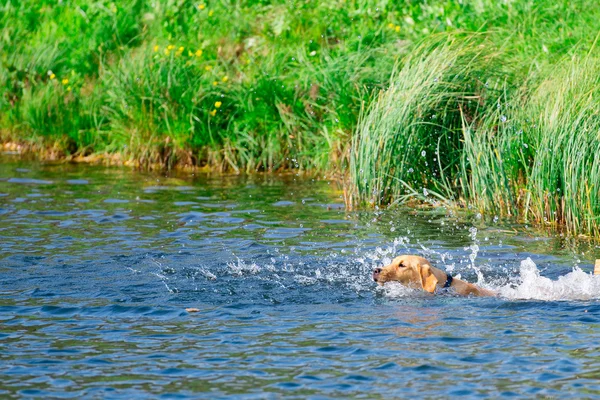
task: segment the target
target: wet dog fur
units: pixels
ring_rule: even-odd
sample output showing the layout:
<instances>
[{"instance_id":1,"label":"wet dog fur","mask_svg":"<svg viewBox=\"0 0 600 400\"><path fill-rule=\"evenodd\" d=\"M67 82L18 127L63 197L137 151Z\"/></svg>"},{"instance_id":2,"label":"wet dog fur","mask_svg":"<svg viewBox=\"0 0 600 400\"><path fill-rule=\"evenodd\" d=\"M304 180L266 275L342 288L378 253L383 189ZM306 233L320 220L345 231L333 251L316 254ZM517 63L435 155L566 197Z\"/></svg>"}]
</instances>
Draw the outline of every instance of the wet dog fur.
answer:
<instances>
[{"instance_id":1,"label":"wet dog fur","mask_svg":"<svg viewBox=\"0 0 600 400\"><path fill-rule=\"evenodd\" d=\"M395 281L399 282L405 286L426 291L433 294L438 290L443 288L448 287L456 293L460 295L469 296L495 296L496 294L491 291L461 280L456 278L449 278L449 274L431 265L428 260L422 257L413 255L403 255L395 258L389 265L373 270L373 280L382 286L386 282Z\"/></svg>"}]
</instances>

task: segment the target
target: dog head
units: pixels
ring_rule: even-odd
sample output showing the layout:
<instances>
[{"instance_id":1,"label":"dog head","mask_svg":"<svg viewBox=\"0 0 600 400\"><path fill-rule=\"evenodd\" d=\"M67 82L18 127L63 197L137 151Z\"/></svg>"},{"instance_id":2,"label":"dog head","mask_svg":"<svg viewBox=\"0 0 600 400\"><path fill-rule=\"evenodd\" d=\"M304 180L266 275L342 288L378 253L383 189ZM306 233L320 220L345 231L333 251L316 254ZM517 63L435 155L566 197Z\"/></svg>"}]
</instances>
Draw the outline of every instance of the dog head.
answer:
<instances>
[{"instance_id":1,"label":"dog head","mask_svg":"<svg viewBox=\"0 0 600 400\"><path fill-rule=\"evenodd\" d=\"M373 272L373 278L378 284L382 285L386 282L393 281L397 281L408 287L421 289L434 294L438 280L433 273L431 264L423 257L408 255L404 255L395 258L390 264L382 268L376 268Z\"/></svg>"}]
</instances>

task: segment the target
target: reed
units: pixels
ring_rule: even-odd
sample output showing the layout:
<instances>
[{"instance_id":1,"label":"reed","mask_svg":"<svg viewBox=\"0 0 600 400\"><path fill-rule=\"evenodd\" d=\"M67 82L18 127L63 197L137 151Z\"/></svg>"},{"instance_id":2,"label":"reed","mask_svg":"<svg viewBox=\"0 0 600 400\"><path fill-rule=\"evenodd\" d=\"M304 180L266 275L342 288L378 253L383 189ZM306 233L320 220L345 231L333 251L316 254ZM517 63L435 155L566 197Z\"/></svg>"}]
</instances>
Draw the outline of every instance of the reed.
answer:
<instances>
[{"instance_id":1,"label":"reed","mask_svg":"<svg viewBox=\"0 0 600 400\"><path fill-rule=\"evenodd\" d=\"M374 204L403 202L414 197L424 199L431 195L440 199L449 200L455 198L455 188L452 182L458 175L460 159L465 147L461 128L465 120L476 121L493 107L498 78L496 69L490 68L499 57L482 38L475 36L443 36L439 38L429 39L406 58L392 75L387 89L380 92L358 121L351 159L351 178L362 199Z\"/></svg>"},{"instance_id":2,"label":"reed","mask_svg":"<svg viewBox=\"0 0 600 400\"><path fill-rule=\"evenodd\" d=\"M600 145L599 99L598 58L590 54L583 57L573 57L536 74L536 78L511 96L505 95L498 100L498 110L487 112L482 120L469 124L463 123L464 148L461 166L461 192L468 202L488 214L517 216L525 221L539 222L564 228L571 234L591 234L597 236L599 232L599 177Z\"/></svg>"},{"instance_id":3,"label":"reed","mask_svg":"<svg viewBox=\"0 0 600 400\"><path fill-rule=\"evenodd\" d=\"M530 168L526 189L530 199L524 211L531 215L530 219L563 225L573 234L588 233L598 235L600 226L600 121L598 117L600 112L600 70L597 57L590 54L582 58L576 57L565 61L559 69L552 70L533 92L531 97L523 107L523 118L530 122L524 140L532 149L530 160Z\"/></svg>"}]
</instances>

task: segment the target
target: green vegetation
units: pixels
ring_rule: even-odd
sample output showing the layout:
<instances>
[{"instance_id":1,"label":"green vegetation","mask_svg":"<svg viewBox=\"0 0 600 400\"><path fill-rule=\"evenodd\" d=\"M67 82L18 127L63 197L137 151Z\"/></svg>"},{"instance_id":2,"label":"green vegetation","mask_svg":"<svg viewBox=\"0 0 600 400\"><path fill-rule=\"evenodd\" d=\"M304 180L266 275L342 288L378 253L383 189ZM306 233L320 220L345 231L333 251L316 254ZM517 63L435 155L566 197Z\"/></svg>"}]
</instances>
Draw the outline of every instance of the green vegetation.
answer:
<instances>
[{"instance_id":1,"label":"green vegetation","mask_svg":"<svg viewBox=\"0 0 600 400\"><path fill-rule=\"evenodd\" d=\"M59 144L67 154L117 153L145 164L158 163L168 165L179 162L243 171L295 168L328 169L332 158L341 157L352 134L362 102L367 101L372 88L384 87L398 52L392 48L401 37L394 29L384 28L389 12L377 11L375 4L347 4L343 1L325 3L160 1L125 0L116 2L71 0L42 2L32 1L5 1L0 7L2 32L1 47L2 127L4 136L23 141Z\"/></svg>"},{"instance_id":2,"label":"green vegetation","mask_svg":"<svg viewBox=\"0 0 600 400\"><path fill-rule=\"evenodd\" d=\"M389 2L370 0L292 1L164 1L4 0L0 2L0 139L43 149L51 148L66 156L111 155L143 166L184 164L231 171L298 170L334 172L346 182L349 204L391 204L413 199L461 204L495 215L506 215L565 227L572 233L600 236L600 58L594 42L600 29L600 9L594 1L506 0L442 0Z\"/></svg>"}]
</instances>

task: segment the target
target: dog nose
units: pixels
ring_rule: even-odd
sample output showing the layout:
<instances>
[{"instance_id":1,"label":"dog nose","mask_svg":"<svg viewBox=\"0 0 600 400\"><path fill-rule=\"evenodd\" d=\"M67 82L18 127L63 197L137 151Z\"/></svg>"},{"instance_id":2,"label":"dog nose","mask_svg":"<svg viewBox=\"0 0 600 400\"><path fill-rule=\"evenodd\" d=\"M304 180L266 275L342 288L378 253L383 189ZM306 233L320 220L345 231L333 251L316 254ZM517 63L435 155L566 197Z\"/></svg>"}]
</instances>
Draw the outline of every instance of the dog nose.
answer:
<instances>
[{"instance_id":1,"label":"dog nose","mask_svg":"<svg viewBox=\"0 0 600 400\"><path fill-rule=\"evenodd\" d=\"M382 270L381 268L375 268L373 271L373 280L377 282L378 280L378 278Z\"/></svg>"}]
</instances>

